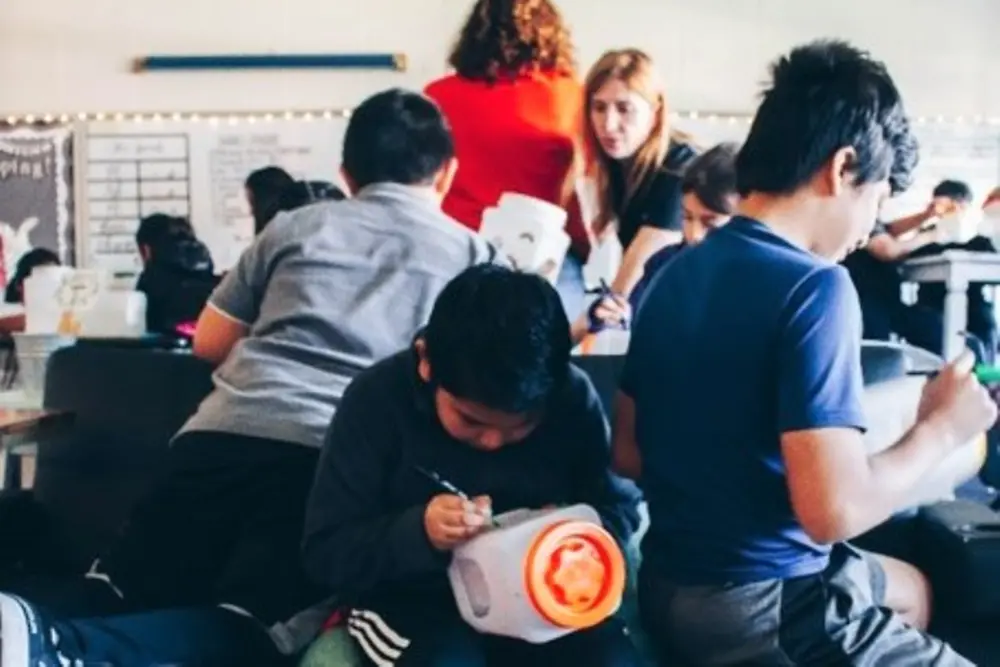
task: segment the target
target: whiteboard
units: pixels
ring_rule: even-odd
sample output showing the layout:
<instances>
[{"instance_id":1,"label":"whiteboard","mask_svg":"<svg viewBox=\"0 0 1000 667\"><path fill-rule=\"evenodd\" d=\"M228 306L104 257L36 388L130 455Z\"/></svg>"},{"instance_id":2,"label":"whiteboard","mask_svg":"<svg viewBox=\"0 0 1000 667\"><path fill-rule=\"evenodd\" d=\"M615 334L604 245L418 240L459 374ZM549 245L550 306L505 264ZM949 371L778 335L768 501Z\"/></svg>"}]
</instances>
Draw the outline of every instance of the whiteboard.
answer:
<instances>
[{"instance_id":1,"label":"whiteboard","mask_svg":"<svg viewBox=\"0 0 1000 667\"><path fill-rule=\"evenodd\" d=\"M964 123L933 123L916 123L914 130L920 145L920 159L914 175L914 182L907 191L887 202L881 212L882 219L891 220L924 210L930 201L933 188L942 180L954 179L966 182L974 192L977 202L981 202L992 189L1000 184L1000 125ZM723 141L743 142L749 130L749 119L713 117L677 118L673 124L676 128L688 133L703 147L709 147Z\"/></svg>"},{"instance_id":2,"label":"whiteboard","mask_svg":"<svg viewBox=\"0 0 1000 667\"><path fill-rule=\"evenodd\" d=\"M251 171L267 165L280 165L298 179L338 182L342 142L347 121L343 116L311 120L262 120L243 118L227 121L107 121L82 124L82 155L78 156L78 255L81 266L107 269L117 273L136 273L142 268L133 238L140 218L158 212L189 217L199 238L209 247L218 272L230 269L253 238L253 223L242 185Z\"/></svg>"}]
</instances>

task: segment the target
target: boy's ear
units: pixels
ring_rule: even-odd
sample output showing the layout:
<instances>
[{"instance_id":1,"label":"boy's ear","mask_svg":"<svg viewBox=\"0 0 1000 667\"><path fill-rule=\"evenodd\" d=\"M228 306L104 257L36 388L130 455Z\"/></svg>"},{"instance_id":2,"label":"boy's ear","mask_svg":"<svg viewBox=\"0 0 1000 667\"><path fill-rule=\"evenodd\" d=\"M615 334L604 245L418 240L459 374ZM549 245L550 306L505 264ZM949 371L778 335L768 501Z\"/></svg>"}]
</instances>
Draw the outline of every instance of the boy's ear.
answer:
<instances>
[{"instance_id":1,"label":"boy's ear","mask_svg":"<svg viewBox=\"0 0 1000 667\"><path fill-rule=\"evenodd\" d=\"M424 382L430 382L431 378L431 368L426 356L426 343L422 338L418 338L414 343L414 347L418 357L418 364L417 369L419 375Z\"/></svg>"},{"instance_id":2,"label":"boy's ear","mask_svg":"<svg viewBox=\"0 0 1000 667\"><path fill-rule=\"evenodd\" d=\"M340 169L340 174L345 185L348 191L348 195L352 196L356 195L357 191L356 184L346 169L342 165Z\"/></svg>"},{"instance_id":3,"label":"boy's ear","mask_svg":"<svg viewBox=\"0 0 1000 667\"><path fill-rule=\"evenodd\" d=\"M853 147L845 146L837 150L829 160L826 175L827 184L825 190L832 196L838 196L854 182L857 159L857 153Z\"/></svg>"},{"instance_id":4,"label":"boy's ear","mask_svg":"<svg viewBox=\"0 0 1000 667\"><path fill-rule=\"evenodd\" d=\"M451 188L458 169L458 162L457 158L452 157L441 167L435 175L433 181L433 189L443 198Z\"/></svg>"}]
</instances>

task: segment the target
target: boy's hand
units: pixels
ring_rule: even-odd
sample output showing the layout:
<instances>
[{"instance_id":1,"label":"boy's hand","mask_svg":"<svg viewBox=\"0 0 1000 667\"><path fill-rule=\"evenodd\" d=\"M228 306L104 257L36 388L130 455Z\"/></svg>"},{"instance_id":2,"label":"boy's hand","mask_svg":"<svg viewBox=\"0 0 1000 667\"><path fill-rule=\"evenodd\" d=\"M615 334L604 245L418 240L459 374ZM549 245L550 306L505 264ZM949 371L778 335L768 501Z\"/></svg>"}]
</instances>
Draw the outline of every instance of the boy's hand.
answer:
<instances>
[{"instance_id":1,"label":"boy's hand","mask_svg":"<svg viewBox=\"0 0 1000 667\"><path fill-rule=\"evenodd\" d=\"M944 431L947 441L953 446L960 446L969 442L975 436L990 428L997 419L997 406L987 390L972 372L975 360L971 352L965 351L959 358L945 366L939 374L924 387L918 410L918 422L932 422Z\"/></svg>"},{"instance_id":2,"label":"boy's hand","mask_svg":"<svg viewBox=\"0 0 1000 667\"><path fill-rule=\"evenodd\" d=\"M484 496L468 501L454 494L442 494L434 497L428 504L424 514L424 527L429 540L436 549L447 552L477 534L487 523L491 515L491 503L489 498Z\"/></svg>"}]
</instances>

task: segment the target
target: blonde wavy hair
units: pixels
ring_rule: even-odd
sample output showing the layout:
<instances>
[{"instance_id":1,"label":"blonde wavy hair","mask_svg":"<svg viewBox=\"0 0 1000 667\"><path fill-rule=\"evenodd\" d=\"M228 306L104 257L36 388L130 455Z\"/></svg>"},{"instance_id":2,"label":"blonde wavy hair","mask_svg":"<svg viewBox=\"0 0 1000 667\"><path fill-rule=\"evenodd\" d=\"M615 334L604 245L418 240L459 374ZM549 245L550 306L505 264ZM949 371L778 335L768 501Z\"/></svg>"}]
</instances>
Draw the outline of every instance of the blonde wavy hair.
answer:
<instances>
[{"instance_id":1,"label":"blonde wavy hair","mask_svg":"<svg viewBox=\"0 0 1000 667\"><path fill-rule=\"evenodd\" d=\"M588 160L587 173L595 180L597 191L597 213L592 225L595 235L601 236L613 221L625 211L632 200L642 194L664 162L670 142L669 114L664 85L650 57L640 49L607 50L589 70L584 87L584 149ZM624 195L620 201L616 201L611 186L611 170L620 168L601 148L591 121L591 109L594 95L609 81L614 79L620 80L632 91L636 92L655 108L655 119L649 135L635 154L624 175Z\"/></svg>"},{"instance_id":2,"label":"blonde wavy hair","mask_svg":"<svg viewBox=\"0 0 1000 667\"><path fill-rule=\"evenodd\" d=\"M449 63L461 77L472 79L492 81L517 75L526 69L554 70L570 75L575 74L574 48L570 32L554 3L549 0L478 0L463 27L449 57Z\"/></svg>"}]
</instances>

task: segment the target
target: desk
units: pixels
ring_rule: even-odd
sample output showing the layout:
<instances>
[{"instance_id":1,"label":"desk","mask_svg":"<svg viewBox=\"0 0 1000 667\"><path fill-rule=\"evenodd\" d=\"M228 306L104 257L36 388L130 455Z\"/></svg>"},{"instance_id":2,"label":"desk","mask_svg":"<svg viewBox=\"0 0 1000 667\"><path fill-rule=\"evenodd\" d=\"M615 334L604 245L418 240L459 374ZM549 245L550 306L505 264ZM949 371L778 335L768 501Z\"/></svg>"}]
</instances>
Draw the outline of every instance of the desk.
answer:
<instances>
[{"instance_id":1,"label":"desk","mask_svg":"<svg viewBox=\"0 0 1000 667\"><path fill-rule=\"evenodd\" d=\"M40 434L45 431L64 427L72 422L72 413L61 411L38 409L22 409L0 408L0 452L3 464L3 477L0 489L12 489L21 487L21 456L33 454Z\"/></svg>"},{"instance_id":2,"label":"desk","mask_svg":"<svg viewBox=\"0 0 1000 667\"><path fill-rule=\"evenodd\" d=\"M904 262L901 267L901 273L904 280L919 283L944 283L946 290L943 321L943 355L946 360L953 360L965 349L965 340L961 333L966 330L968 306L967 290L970 283L979 283L991 285L1000 285L1000 254L951 250L935 256L921 257Z\"/></svg>"}]
</instances>

